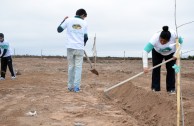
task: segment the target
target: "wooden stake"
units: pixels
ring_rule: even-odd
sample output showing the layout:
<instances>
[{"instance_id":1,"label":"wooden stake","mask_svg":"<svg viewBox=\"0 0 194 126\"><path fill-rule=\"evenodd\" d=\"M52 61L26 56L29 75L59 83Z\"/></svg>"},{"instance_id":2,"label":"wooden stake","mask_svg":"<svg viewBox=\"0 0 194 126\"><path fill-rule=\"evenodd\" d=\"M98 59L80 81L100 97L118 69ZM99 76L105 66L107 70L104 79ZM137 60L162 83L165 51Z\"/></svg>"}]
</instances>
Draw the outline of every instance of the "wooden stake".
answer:
<instances>
[{"instance_id":1,"label":"wooden stake","mask_svg":"<svg viewBox=\"0 0 194 126\"><path fill-rule=\"evenodd\" d=\"M94 68L96 68L96 55L97 57L96 50L96 35L95 33L94 42Z\"/></svg>"},{"instance_id":2,"label":"wooden stake","mask_svg":"<svg viewBox=\"0 0 194 126\"><path fill-rule=\"evenodd\" d=\"M177 74L176 80L177 79L176 81L177 83L177 126L180 126L180 70ZM176 39L176 49L178 49L176 55L177 61L176 62L177 66L180 66L180 49L177 48L180 48L179 45L180 47L179 42L177 37Z\"/></svg>"}]
</instances>

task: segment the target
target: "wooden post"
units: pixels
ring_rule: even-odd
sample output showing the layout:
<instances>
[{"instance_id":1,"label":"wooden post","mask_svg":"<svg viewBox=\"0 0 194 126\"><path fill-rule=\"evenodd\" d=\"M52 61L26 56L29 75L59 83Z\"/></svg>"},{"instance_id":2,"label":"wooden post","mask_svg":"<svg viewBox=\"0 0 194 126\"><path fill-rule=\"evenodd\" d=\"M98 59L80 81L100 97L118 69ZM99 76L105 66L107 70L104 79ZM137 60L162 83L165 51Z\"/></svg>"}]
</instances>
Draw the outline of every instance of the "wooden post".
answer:
<instances>
[{"instance_id":1,"label":"wooden post","mask_svg":"<svg viewBox=\"0 0 194 126\"><path fill-rule=\"evenodd\" d=\"M43 58L42 49L41 50L41 60Z\"/></svg>"},{"instance_id":2,"label":"wooden post","mask_svg":"<svg viewBox=\"0 0 194 126\"><path fill-rule=\"evenodd\" d=\"M94 66L94 70L96 67L96 59L97 55L96 46L96 34L95 34L94 38L93 49L92 47L93 52L93 56ZM96 80L98 80L95 75L94 80L94 84L96 85L97 84Z\"/></svg>"},{"instance_id":3,"label":"wooden post","mask_svg":"<svg viewBox=\"0 0 194 126\"><path fill-rule=\"evenodd\" d=\"M93 46L93 56L94 60L93 58L94 62L94 68L96 68L96 56L97 56L96 52L97 54L96 49L96 34L95 34Z\"/></svg>"},{"instance_id":4,"label":"wooden post","mask_svg":"<svg viewBox=\"0 0 194 126\"><path fill-rule=\"evenodd\" d=\"M124 62L125 60L125 50L124 52Z\"/></svg>"},{"instance_id":5,"label":"wooden post","mask_svg":"<svg viewBox=\"0 0 194 126\"><path fill-rule=\"evenodd\" d=\"M15 53L15 47L14 50L14 59L16 54Z\"/></svg>"},{"instance_id":6,"label":"wooden post","mask_svg":"<svg viewBox=\"0 0 194 126\"><path fill-rule=\"evenodd\" d=\"M177 79L176 81L177 85L177 126L180 126L180 70L177 74L176 80ZM177 52L176 54L177 60L176 62L177 66L180 66L180 49L177 48L179 48L180 45L179 44L178 38L176 38L176 49L178 49Z\"/></svg>"}]
</instances>

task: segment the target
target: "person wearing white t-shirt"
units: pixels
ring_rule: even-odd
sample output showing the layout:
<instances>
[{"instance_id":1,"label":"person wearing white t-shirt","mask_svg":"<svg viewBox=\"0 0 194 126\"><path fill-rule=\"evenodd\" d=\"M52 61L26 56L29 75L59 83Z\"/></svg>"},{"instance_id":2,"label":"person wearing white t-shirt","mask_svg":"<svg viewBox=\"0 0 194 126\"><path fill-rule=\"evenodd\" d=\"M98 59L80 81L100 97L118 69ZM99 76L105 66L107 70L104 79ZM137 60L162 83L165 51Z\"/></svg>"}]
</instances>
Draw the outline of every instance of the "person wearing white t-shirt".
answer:
<instances>
[{"instance_id":1,"label":"person wearing white t-shirt","mask_svg":"<svg viewBox=\"0 0 194 126\"><path fill-rule=\"evenodd\" d=\"M88 39L87 30L87 24L85 20L84 20L87 16L87 14L85 10L84 9L80 9L76 11L76 16L71 18L65 17L65 18L62 23L61 23L57 29L57 30L60 34L64 29L66 29L67 39L67 45L66 43L67 50L68 68L68 90L71 91L78 92L80 91L80 87L82 70L83 59L84 51L84 46L85 46Z\"/></svg>"},{"instance_id":2,"label":"person wearing white t-shirt","mask_svg":"<svg viewBox=\"0 0 194 126\"><path fill-rule=\"evenodd\" d=\"M12 63L11 50L9 43L5 40L4 39L4 34L2 33L0 33L0 50L1 66L1 75L0 80L5 80L5 76L7 68L7 65L9 69L11 74L11 79L15 79L16 77L15 73L14 72Z\"/></svg>"},{"instance_id":3,"label":"person wearing white t-shirt","mask_svg":"<svg viewBox=\"0 0 194 126\"><path fill-rule=\"evenodd\" d=\"M161 63L162 63L163 59L167 60L173 58L175 59L167 63L166 64L167 73L166 78L166 88L167 92L172 93L170 94L175 94L175 72L173 68L171 67L175 64L176 60L176 57L174 57L174 53L176 52L176 48L175 43L176 45L176 40L177 36L175 31L171 29L169 31L169 27L167 26L163 26L162 31L155 33L152 37L149 42L145 47L143 53L143 65L144 73L148 73L149 70L148 65L148 54L151 50L152 52L152 62L153 66L155 66ZM161 66L154 69L153 68L152 75L152 85L151 87L153 91L160 91L160 72ZM183 40L180 36L179 38L179 43L182 44L183 42Z\"/></svg>"}]
</instances>

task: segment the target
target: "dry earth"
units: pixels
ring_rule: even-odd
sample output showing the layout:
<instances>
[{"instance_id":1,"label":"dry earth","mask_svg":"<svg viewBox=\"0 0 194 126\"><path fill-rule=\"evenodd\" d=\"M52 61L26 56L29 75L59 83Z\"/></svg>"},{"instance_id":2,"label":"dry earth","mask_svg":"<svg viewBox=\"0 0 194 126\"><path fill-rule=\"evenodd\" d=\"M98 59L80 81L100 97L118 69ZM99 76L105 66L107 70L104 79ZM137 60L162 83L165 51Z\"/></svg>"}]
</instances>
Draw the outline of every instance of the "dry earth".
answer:
<instances>
[{"instance_id":1,"label":"dry earth","mask_svg":"<svg viewBox=\"0 0 194 126\"><path fill-rule=\"evenodd\" d=\"M90 65L84 61L83 68L82 81L81 88L81 92L77 93L67 91L67 63L66 59L60 58L49 58L45 59L35 58L15 58L13 60L15 69L19 70L22 75L18 75L16 80L11 80L9 71L7 73L6 80L0 82L0 126L176 126L176 95L171 95L166 92L165 87L165 74L166 76L165 66L162 66L161 83L162 90L156 94L150 90L151 77L151 73L138 77L127 83L104 94L104 89L112 86L124 80L137 74L142 71L142 60L99 60L96 67L100 75L96 76L89 71ZM194 61L183 60L181 68L181 80L184 112L185 126L194 126L194 76ZM33 116L27 115L31 112L35 111L38 113Z\"/></svg>"}]
</instances>

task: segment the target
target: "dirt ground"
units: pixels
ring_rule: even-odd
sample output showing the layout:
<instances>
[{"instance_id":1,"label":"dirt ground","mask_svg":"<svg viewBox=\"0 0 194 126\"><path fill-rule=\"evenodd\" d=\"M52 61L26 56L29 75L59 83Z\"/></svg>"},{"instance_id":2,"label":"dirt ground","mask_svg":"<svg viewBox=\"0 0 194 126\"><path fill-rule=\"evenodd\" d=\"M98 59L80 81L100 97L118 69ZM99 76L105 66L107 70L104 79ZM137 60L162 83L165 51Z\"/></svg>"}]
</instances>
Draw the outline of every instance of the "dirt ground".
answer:
<instances>
[{"instance_id":1,"label":"dirt ground","mask_svg":"<svg viewBox=\"0 0 194 126\"><path fill-rule=\"evenodd\" d=\"M9 71L8 73L7 71L6 80L0 82L0 126L176 126L177 111L176 102L176 95L171 95L166 92L165 79L166 71L164 66L162 66L161 77L161 91L157 93L151 91L150 87L151 79L151 72L138 77L127 83L104 94L104 89L108 88L120 82L137 74L142 71L142 60L101 60L97 61L96 68L100 75L96 76L89 71L90 67L88 63L84 61L81 88L81 92L77 93L67 91L67 60L62 58L46 58L42 59L38 58L15 58L13 61L15 69L22 74L18 75L16 80L11 80ZM183 60L181 63L181 80L184 112L185 126L194 126L194 61ZM35 110L37 114L33 116L29 115L29 112L34 112Z\"/></svg>"}]
</instances>

